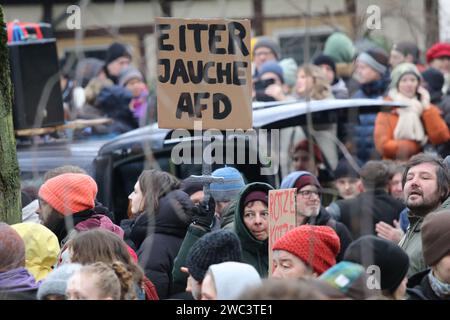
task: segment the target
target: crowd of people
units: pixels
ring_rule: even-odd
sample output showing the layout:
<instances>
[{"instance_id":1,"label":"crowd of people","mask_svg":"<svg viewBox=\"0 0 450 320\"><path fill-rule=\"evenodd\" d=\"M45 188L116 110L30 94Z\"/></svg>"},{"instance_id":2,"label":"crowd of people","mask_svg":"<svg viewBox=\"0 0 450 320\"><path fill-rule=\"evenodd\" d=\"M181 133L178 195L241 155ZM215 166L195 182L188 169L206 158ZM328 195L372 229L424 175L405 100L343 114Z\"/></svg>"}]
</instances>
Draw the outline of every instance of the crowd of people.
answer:
<instances>
[{"instance_id":1,"label":"crowd of people","mask_svg":"<svg viewBox=\"0 0 450 320\"><path fill-rule=\"evenodd\" d=\"M211 176L224 178L222 183L210 183L210 198L206 200L202 183L192 177L181 181L168 173L154 169L142 171L130 196L130 218L115 222L114 214L97 201L97 183L79 167L63 166L49 171L38 193L35 221L27 216L22 223L11 225L0 223L0 299L111 299L134 300L179 299L187 300L236 299L448 299L450 282L450 210L450 158L443 159L434 154L418 153L403 166L387 160L370 160L358 171L343 159L336 168L334 185L338 195L326 208L322 196L326 191L312 172L297 170L282 179L280 188L295 188L296 227L278 238L270 249L272 262L269 270L269 191L275 187L262 182L248 182L236 168L226 166L215 170Z\"/></svg>"},{"instance_id":2,"label":"crowd of people","mask_svg":"<svg viewBox=\"0 0 450 320\"><path fill-rule=\"evenodd\" d=\"M280 186L249 180L234 167L225 166L214 171L211 176L223 178L222 183L211 183L205 196L203 184L194 178L180 179L168 173L154 169L141 172L129 197L129 213L116 215L97 200L97 182L79 167L70 166L55 168L47 172L36 196L22 191L23 222L12 226L0 222L0 299L78 300L82 299L135 300L180 299L186 300L287 299L416 299L449 300L450 293L450 157L445 158L450 137L448 114L450 62L450 44L438 43L426 51L427 66L420 64L420 52L415 44L404 42L393 45L390 54L375 45L359 51L345 34L338 32L328 38L324 50L309 63L298 66L292 58L282 59L277 42L265 37L258 39L252 49L254 74L253 99L258 101L311 100L363 98L402 102L407 106L371 114L360 114L357 124L332 124L315 128L336 135L349 150L344 155L323 139L300 139L288 152L292 168L282 179ZM72 90L67 108L69 116L92 118L104 116L114 119L113 125L93 128L99 132L122 133L157 118L141 72L130 65L131 55L124 45L115 43L108 48L106 62L88 58L78 64L76 81L67 87L82 89ZM270 249L272 259L269 264L269 190L295 188L296 227L278 238Z\"/></svg>"},{"instance_id":3,"label":"crowd of people","mask_svg":"<svg viewBox=\"0 0 450 320\"><path fill-rule=\"evenodd\" d=\"M96 125L89 129L89 134L120 134L154 122L156 121L156 99L150 92L144 76L139 69L133 66L131 50L124 44L116 42L107 47L104 61L96 58L86 58L79 60L72 69L69 59L61 61L61 79L65 116L65 120L109 118L113 120L112 124Z\"/></svg>"}]
</instances>

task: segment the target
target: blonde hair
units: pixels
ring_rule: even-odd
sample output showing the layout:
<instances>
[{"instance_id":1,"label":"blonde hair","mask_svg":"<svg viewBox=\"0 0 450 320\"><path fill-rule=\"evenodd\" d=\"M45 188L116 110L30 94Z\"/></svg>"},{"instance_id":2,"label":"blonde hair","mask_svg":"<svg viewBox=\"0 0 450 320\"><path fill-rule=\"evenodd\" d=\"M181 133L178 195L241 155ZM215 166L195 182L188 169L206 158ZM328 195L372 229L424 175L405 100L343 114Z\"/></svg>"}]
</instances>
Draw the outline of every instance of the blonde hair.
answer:
<instances>
[{"instance_id":1,"label":"blonde hair","mask_svg":"<svg viewBox=\"0 0 450 320\"><path fill-rule=\"evenodd\" d=\"M331 91L330 85L327 78L325 74L320 67L310 64L305 64L299 67L297 75L302 71L304 72L307 77L313 78L313 86L309 92L305 92L304 95L309 96L311 100L321 100L333 97Z\"/></svg>"},{"instance_id":2,"label":"blonde hair","mask_svg":"<svg viewBox=\"0 0 450 320\"><path fill-rule=\"evenodd\" d=\"M78 271L81 274L85 274L92 277L95 277L95 285L103 298L110 297L114 300L136 300L136 295L134 291L134 286L133 275L126 268L125 264L119 261L115 261L110 266L103 262L97 262L93 264L84 266Z\"/></svg>"}]
</instances>

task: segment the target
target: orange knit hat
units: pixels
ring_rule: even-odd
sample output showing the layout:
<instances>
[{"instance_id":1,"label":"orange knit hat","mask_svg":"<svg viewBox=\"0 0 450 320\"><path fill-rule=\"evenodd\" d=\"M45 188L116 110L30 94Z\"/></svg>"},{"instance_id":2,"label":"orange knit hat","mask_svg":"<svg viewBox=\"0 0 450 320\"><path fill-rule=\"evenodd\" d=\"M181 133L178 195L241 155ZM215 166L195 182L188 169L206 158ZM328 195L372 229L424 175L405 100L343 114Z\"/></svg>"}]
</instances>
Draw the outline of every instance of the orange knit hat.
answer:
<instances>
[{"instance_id":1,"label":"orange knit hat","mask_svg":"<svg viewBox=\"0 0 450 320\"><path fill-rule=\"evenodd\" d=\"M70 215L85 210L94 208L97 191L97 184L91 177L85 174L73 173L65 173L67 174L62 174L48 180L42 185L39 191L39 197L49 204L53 208L62 215Z\"/></svg>"},{"instance_id":2,"label":"orange knit hat","mask_svg":"<svg viewBox=\"0 0 450 320\"><path fill-rule=\"evenodd\" d=\"M321 226L303 225L292 229L274 243L272 250L284 250L296 256L309 266L319 275L321 274L331 267L336 264L336 257L340 249L340 239L334 230L327 226Z\"/></svg>"}]
</instances>

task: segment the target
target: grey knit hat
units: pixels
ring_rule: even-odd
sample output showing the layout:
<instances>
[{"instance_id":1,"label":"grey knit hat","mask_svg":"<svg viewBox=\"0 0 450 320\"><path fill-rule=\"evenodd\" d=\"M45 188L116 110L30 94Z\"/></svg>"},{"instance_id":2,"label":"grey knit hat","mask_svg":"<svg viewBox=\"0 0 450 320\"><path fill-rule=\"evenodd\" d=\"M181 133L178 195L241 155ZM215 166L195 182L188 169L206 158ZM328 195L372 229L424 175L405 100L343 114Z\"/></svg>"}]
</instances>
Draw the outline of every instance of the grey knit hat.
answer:
<instances>
[{"instance_id":1,"label":"grey knit hat","mask_svg":"<svg viewBox=\"0 0 450 320\"><path fill-rule=\"evenodd\" d=\"M272 51L275 56L277 60L279 60L281 56L281 51L280 47L275 41L268 37L262 36L264 37L259 37L256 42L253 49L253 53L259 48L264 47L268 48Z\"/></svg>"},{"instance_id":2,"label":"grey knit hat","mask_svg":"<svg viewBox=\"0 0 450 320\"><path fill-rule=\"evenodd\" d=\"M374 70L382 75L388 70L389 58L383 49L377 48L372 48L368 50L359 54L356 60L360 62L364 63L371 67Z\"/></svg>"},{"instance_id":3,"label":"grey knit hat","mask_svg":"<svg viewBox=\"0 0 450 320\"><path fill-rule=\"evenodd\" d=\"M119 77L118 84L121 86L125 86L129 80L130 81L131 79L135 79L135 78L140 80L143 81L143 77L140 71L137 69L131 66L127 66L129 67L124 68L119 75Z\"/></svg>"},{"instance_id":4,"label":"grey knit hat","mask_svg":"<svg viewBox=\"0 0 450 320\"><path fill-rule=\"evenodd\" d=\"M242 258L242 252L239 238L233 232L222 229L223 230L214 231L207 234L200 238L191 248L186 259L186 266L188 269L191 276L196 280L200 282L202 281L209 267L214 264L230 261L240 262Z\"/></svg>"},{"instance_id":5,"label":"grey knit hat","mask_svg":"<svg viewBox=\"0 0 450 320\"><path fill-rule=\"evenodd\" d=\"M67 283L71 276L82 267L82 264L70 263L68 264L64 264L55 269L51 272L48 275L43 281L38 290L37 295L38 300L44 300L46 296L51 295L59 295L64 296L66 293Z\"/></svg>"}]
</instances>

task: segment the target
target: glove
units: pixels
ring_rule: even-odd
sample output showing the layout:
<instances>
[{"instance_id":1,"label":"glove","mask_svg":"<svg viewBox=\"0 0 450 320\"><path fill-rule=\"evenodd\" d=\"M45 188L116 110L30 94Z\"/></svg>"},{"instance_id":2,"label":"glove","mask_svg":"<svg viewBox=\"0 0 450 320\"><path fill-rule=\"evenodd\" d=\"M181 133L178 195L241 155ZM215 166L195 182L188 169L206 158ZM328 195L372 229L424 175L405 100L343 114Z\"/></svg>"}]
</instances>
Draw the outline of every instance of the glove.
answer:
<instances>
[{"instance_id":1,"label":"glove","mask_svg":"<svg viewBox=\"0 0 450 320\"><path fill-rule=\"evenodd\" d=\"M210 230L213 222L215 211L215 201L213 197L210 197L209 201L206 203L205 201L201 201L198 205L194 206L193 210L192 223L201 227L207 230L208 231Z\"/></svg>"}]
</instances>

